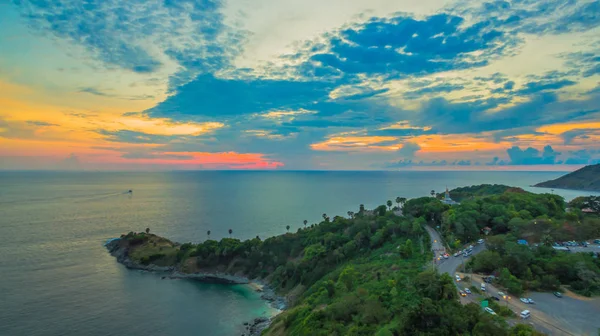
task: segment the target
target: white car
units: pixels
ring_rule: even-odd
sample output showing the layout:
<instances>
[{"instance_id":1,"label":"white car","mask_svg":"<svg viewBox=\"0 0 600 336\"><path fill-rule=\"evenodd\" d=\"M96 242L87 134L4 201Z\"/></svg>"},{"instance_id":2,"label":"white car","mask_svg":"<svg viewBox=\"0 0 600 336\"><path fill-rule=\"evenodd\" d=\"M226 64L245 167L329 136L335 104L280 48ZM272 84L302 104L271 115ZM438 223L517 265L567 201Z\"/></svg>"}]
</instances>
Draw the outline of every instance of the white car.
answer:
<instances>
[{"instance_id":1,"label":"white car","mask_svg":"<svg viewBox=\"0 0 600 336\"><path fill-rule=\"evenodd\" d=\"M533 299L529 298L527 298L529 304L535 304L535 301Z\"/></svg>"},{"instance_id":2,"label":"white car","mask_svg":"<svg viewBox=\"0 0 600 336\"><path fill-rule=\"evenodd\" d=\"M483 244L484 243L484 239L480 239L476 242L479 244Z\"/></svg>"},{"instance_id":3,"label":"white car","mask_svg":"<svg viewBox=\"0 0 600 336\"><path fill-rule=\"evenodd\" d=\"M506 294L502 292L498 292L498 296L502 297L503 299L506 295Z\"/></svg>"},{"instance_id":4,"label":"white car","mask_svg":"<svg viewBox=\"0 0 600 336\"><path fill-rule=\"evenodd\" d=\"M458 257L460 253L461 252L457 252L452 256L457 257Z\"/></svg>"},{"instance_id":5,"label":"white car","mask_svg":"<svg viewBox=\"0 0 600 336\"><path fill-rule=\"evenodd\" d=\"M464 289L465 293L470 294L472 294L469 288L466 288Z\"/></svg>"},{"instance_id":6,"label":"white car","mask_svg":"<svg viewBox=\"0 0 600 336\"><path fill-rule=\"evenodd\" d=\"M529 304L529 300L526 298L520 298L520 301L526 304Z\"/></svg>"},{"instance_id":7,"label":"white car","mask_svg":"<svg viewBox=\"0 0 600 336\"><path fill-rule=\"evenodd\" d=\"M458 275L455 276L457 282L460 282L461 280L460 276Z\"/></svg>"},{"instance_id":8,"label":"white car","mask_svg":"<svg viewBox=\"0 0 600 336\"><path fill-rule=\"evenodd\" d=\"M490 314L492 315L496 315L496 314L491 308L487 307L485 307L484 310Z\"/></svg>"}]
</instances>

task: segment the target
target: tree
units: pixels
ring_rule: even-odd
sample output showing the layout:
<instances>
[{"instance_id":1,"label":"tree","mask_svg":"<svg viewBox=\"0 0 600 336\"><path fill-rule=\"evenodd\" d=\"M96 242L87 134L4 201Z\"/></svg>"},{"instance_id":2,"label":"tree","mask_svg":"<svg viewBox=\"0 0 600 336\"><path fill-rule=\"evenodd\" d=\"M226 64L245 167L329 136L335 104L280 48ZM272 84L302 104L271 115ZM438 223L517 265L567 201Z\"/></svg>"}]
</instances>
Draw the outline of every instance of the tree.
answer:
<instances>
[{"instance_id":1,"label":"tree","mask_svg":"<svg viewBox=\"0 0 600 336\"><path fill-rule=\"evenodd\" d=\"M360 204L359 209L359 214L362 215L364 214L365 208L364 204Z\"/></svg>"},{"instance_id":2,"label":"tree","mask_svg":"<svg viewBox=\"0 0 600 336\"><path fill-rule=\"evenodd\" d=\"M306 226L308 222L309 221L305 220L303 222L305 229L306 227Z\"/></svg>"},{"instance_id":3,"label":"tree","mask_svg":"<svg viewBox=\"0 0 600 336\"><path fill-rule=\"evenodd\" d=\"M145 229L146 234L148 234L150 231L150 229L148 228Z\"/></svg>"},{"instance_id":4,"label":"tree","mask_svg":"<svg viewBox=\"0 0 600 336\"><path fill-rule=\"evenodd\" d=\"M353 267L352 266L348 266L343 270L339 276L338 281L339 283L343 284L345 288L349 291L351 291L354 285L354 282L356 273Z\"/></svg>"},{"instance_id":5,"label":"tree","mask_svg":"<svg viewBox=\"0 0 600 336\"><path fill-rule=\"evenodd\" d=\"M209 229L207 232L208 239L210 239L210 236L211 232Z\"/></svg>"},{"instance_id":6,"label":"tree","mask_svg":"<svg viewBox=\"0 0 600 336\"><path fill-rule=\"evenodd\" d=\"M325 212L324 214L323 212L322 216L325 221L328 221L328 218Z\"/></svg>"},{"instance_id":7,"label":"tree","mask_svg":"<svg viewBox=\"0 0 600 336\"><path fill-rule=\"evenodd\" d=\"M231 234L232 236L233 231L234 230L230 229L228 231L231 238Z\"/></svg>"},{"instance_id":8,"label":"tree","mask_svg":"<svg viewBox=\"0 0 600 336\"><path fill-rule=\"evenodd\" d=\"M354 212L352 211L348 211L347 213L350 218L353 219L354 217Z\"/></svg>"},{"instance_id":9,"label":"tree","mask_svg":"<svg viewBox=\"0 0 600 336\"><path fill-rule=\"evenodd\" d=\"M432 189L430 193L433 198L435 195L435 191L433 190Z\"/></svg>"},{"instance_id":10,"label":"tree","mask_svg":"<svg viewBox=\"0 0 600 336\"><path fill-rule=\"evenodd\" d=\"M398 209L400 209L401 197L396 197L395 202L397 203L398 207Z\"/></svg>"},{"instance_id":11,"label":"tree","mask_svg":"<svg viewBox=\"0 0 600 336\"><path fill-rule=\"evenodd\" d=\"M413 253L413 244L411 239L408 239L405 243L403 250L403 253L405 257L411 257Z\"/></svg>"},{"instance_id":12,"label":"tree","mask_svg":"<svg viewBox=\"0 0 600 336\"><path fill-rule=\"evenodd\" d=\"M550 235L546 234L542 236L541 241L543 245L548 246L552 246L554 240Z\"/></svg>"},{"instance_id":13,"label":"tree","mask_svg":"<svg viewBox=\"0 0 600 336\"><path fill-rule=\"evenodd\" d=\"M391 208L392 204L393 204L391 200L389 200L386 202L386 206L387 205L389 210L391 210Z\"/></svg>"},{"instance_id":14,"label":"tree","mask_svg":"<svg viewBox=\"0 0 600 336\"><path fill-rule=\"evenodd\" d=\"M287 224L286 229L289 233L290 226L288 225Z\"/></svg>"}]
</instances>

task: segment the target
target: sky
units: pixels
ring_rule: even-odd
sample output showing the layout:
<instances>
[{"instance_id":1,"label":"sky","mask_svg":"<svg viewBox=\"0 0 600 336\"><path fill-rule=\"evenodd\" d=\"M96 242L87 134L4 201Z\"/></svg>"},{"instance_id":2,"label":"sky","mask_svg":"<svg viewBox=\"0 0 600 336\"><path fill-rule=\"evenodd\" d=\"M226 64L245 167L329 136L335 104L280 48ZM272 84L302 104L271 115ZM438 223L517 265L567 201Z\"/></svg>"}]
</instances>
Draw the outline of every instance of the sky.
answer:
<instances>
[{"instance_id":1,"label":"sky","mask_svg":"<svg viewBox=\"0 0 600 336\"><path fill-rule=\"evenodd\" d=\"M511 1L377 0L0 0L0 169L97 170L258 169L301 170L572 170L587 164L600 163L600 0L517 0Z\"/></svg>"}]
</instances>

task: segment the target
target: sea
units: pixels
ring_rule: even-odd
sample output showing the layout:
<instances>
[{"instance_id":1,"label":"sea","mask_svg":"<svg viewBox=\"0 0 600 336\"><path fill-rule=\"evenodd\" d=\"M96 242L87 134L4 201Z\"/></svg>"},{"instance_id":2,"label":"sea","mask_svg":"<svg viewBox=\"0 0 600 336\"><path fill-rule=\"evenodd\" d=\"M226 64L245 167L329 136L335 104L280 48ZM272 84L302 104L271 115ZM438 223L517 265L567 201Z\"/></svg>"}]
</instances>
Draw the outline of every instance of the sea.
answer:
<instances>
[{"instance_id":1,"label":"sea","mask_svg":"<svg viewBox=\"0 0 600 336\"><path fill-rule=\"evenodd\" d=\"M126 335L131 336L154 335L241 335L244 330L243 323L260 316L269 316L274 310L248 287L205 284L189 280L169 280L152 273L126 269L110 256L103 245L107 240L128 232L149 229L154 233L179 242L203 242L211 230L210 239L228 237L230 228L234 238L244 239L258 236L264 238L284 233L288 224L293 232L303 226L303 221L317 223L324 213L331 217L358 210L360 204L372 208L398 196L410 198L429 195L431 190L441 192L445 189L484 183L498 183L521 187L534 192L553 192L569 199L591 193L566 190L552 190L529 187L536 183L561 176L561 172L433 171L383 172L197 171L171 172L0 172L0 335Z\"/></svg>"}]
</instances>

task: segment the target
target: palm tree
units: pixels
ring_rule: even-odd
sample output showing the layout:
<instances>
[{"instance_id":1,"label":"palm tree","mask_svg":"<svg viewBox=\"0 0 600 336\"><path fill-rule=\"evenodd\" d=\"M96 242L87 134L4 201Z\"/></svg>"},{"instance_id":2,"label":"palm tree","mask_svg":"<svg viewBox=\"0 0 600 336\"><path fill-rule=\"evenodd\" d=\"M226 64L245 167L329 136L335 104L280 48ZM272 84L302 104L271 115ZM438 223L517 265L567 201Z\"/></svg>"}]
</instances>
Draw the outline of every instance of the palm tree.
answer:
<instances>
[{"instance_id":1,"label":"palm tree","mask_svg":"<svg viewBox=\"0 0 600 336\"><path fill-rule=\"evenodd\" d=\"M150 231L150 229L148 228L145 229L146 234L148 234Z\"/></svg>"},{"instance_id":2,"label":"palm tree","mask_svg":"<svg viewBox=\"0 0 600 336\"><path fill-rule=\"evenodd\" d=\"M405 197L401 197L400 200L401 205L402 203L402 207L403 207L407 200Z\"/></svg>"},{"instance_id":3,"label":"palm tree","mask_svg":"<svg viewBox=\"0 0 600 336\"><path fill-rule=\"evenodd\" d=\"M325 221L327 221L327 217L326 213L322 213L324 214L322 216Z\"/></svg>"},{"instance_id":4,"label":"palm tree","mask_svg":"<svg viewBox=\"0 0 600 336\"><path fill-rule=\"evenodd\" d=\"M303 222L305 229L306 227L306 226L308 222L309 221L305 220Z\"/></svg>"},{"instance_id":5,"label":"palm tree","mask_svg":"<svg viewBox=\"0 0 600 336\"><path fill-rule=\"evenodd\" d=\"M398 205L398 209L400 209L401 197L396 197L395 201Z\"/></svg>"},{"instance_id":6,"label":"palm tree","mask_svg":"<svg viewBox=\"0 0 600 336\"><path fill-rule=\"evenodd\" d=\"M430 193L433 198L435 194L435 193L434 189L433 191L432 189Z\"/></svg>"},{"instance_id":7,"label":"palm tree","mask_svg":"<svg viewBox=\"0 0 600 336\"><path fill-rule=\"evenodd\" d=\"M230 239L233 232L233 230L231 229L228 230L230 237Z\"/></svg>"},{"instance_id":8,"label":"palm tree","mask_svg":"<svg viewBox=\"0 0 600 336\"><path fill-rule=\"evenodd\" d=\"M289 233L290 226L288 225L287 224L286 229Z\"/></svg>"},{"instance_id":9,"label":"palm tree","mask_svg":"<svg viewBox=\"0 0 600 336\"><path fill-rule=\"evenodd\" d=\"M391 210L391 208L392 204L393 204L391 200L388 200L386 203L388 207L389 210Z\"/></svg>"},{"instance_id":10,"label":"palm tree","mask_svg":"<svg viewBox=\"0 0 600 336\"><path fill-rule=\"evenodd\" d=\"M208 239L210 239L210 236L211 232L209 229L207 232Z\"/></svg>"},{"instance_id":11,"label":"palm tree","mask_svg":"<svg viewBox=\"0 0 600 336\"><path fill-rule=\"evenodd\" d=\"M354 217L354 212L352 211L348 211L347 213L349 217L353 219Z\"/></svg>"}]
</instances>

